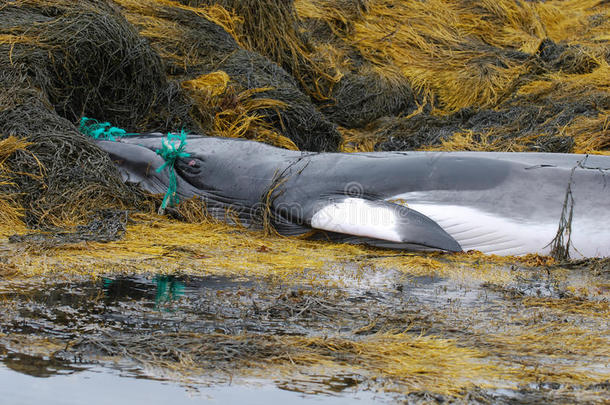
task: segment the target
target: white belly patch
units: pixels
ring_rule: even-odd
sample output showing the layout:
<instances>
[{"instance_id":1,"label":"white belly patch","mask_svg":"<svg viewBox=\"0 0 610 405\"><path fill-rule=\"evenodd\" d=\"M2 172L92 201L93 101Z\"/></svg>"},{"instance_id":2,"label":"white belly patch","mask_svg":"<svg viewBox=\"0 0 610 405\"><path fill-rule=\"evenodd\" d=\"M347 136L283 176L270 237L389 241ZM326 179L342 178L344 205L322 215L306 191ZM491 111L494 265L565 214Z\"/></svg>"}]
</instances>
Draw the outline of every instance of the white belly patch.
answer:
<instances>
[{"instance_id":1,"label":"white belly patch","mask_svg":"<svg viewBox=\"0 0 610 405\"><path fill-rule=\"evenodd\" d=\"M530 253L549 254L551 250L551 244L558 231L559 217L556 223L545 223L530 221L520 221L500 216L474 208L463 206L426 203L407 203L408 207L425 215L436 222L459 243L464 251L477 250L487 254L508 255L522 255ZM606 256L610 255L610 230L605 229L594 222L583 220L572 223L571 247L570 253L573 258Z\"/></svg>"}]
</instances>

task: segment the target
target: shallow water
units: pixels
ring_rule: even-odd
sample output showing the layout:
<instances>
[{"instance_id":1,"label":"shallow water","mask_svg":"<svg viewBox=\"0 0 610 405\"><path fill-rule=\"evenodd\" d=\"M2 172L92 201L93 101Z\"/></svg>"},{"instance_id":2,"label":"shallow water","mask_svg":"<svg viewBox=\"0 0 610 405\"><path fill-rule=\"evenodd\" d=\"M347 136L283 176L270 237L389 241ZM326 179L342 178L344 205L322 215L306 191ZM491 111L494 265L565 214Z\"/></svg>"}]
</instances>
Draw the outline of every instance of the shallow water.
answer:
<instances>
[{"instance_id":1,"label":"shallow water","mask_svg":"<svg viewBox=\"0 0 610 405\"><path fill-rule=\"evenodd\" d=\"M196 383L180 384L143 370L133 364L119 365L102 361L83 364L54 357L25 354L0 345L0 398L10 399L10 404L32 404L37 403L58 404L130 404L134 403L163 404L172 403L176 405L198 403L298 404L322 403L334 405L357 403L388 403L390 396L356 388L357 384L348 376L329 378L312 376L301 386L298 380L276 382L267 380L244 379L227 383L214 381L207 384L201 379ZM254 284L246 280L236 280L220 277L190 278L186 279L168 276L106 278L92 283L60 283L46 289L35 286L18 286L19 295L27 298L21 308L19 321L10 326L5 324L0 331L8 329L22 333L46 333L56 337L74 337L74 325L85 326L122 324L143 332L158 328L171 329L187 311L195 311L199 316L191 320L193 329L225 330L233 327L218 327L218 320L206 315L206 297L231 289L243 290L252 289ZM224 311L227 318L240 318L229 311ZM135 307L140 316L129 316ZM14 289L3 293L10 296L16 293ZM236 325L228 319L226 324Z\"/></svg>"},{"instance_id":2,"label":"shallow water","mask_svg":"<svg viewBox=\"0 0 610 405\"><path fill-rule=\"evenodd\" d=\"M91 367L81 371L67 374L63 373L45 377L38 377L21 373L0 365L0 397L3 403L15 405L47 404L54 405L82 405L132 404L145 403L149 405L165 405L170 403L176 405L205 403L210 404L249 404L253 405L284 404L309 404L322 403L330 405L384 403L388 403L389 397L369 392L346 391L336 395L309 395L281 389L268 383L257 383L207 386L183 386L170 382L128 376L111 369L99 367Z\"/></svg>"},{"instance_id":3,"label":"shallow water","mask_svg":"<svg viewBox=\"0 0 610 405\"><path fill-rule=\"evenodd\" d=\"M392 403L397 400L416 403L450 399L445 396L424 391L406 392L381 370L367 368L367 364L347 367L351 354L338 350L333 365L339 370L299 368L297 373L278 374L273 363L265 365L266 356L282 356L281 346L266 354L264 342L275 338L336 336L349 342L366 341L385 331L407 330L412 336L426 335L455 340L458 346L489 349L487 363L507 360L530 368L547 367L544 376L551 379L547 385L532 388L530 384L515 389L518 382L506 381L510 388L471 389L477 399L469 402L495 403L532 402L554 398L566 402L602 403L609 388L554 383L551 377L565 366L608 375L607 355L602 349L591 353L578 351L547 355L548 350L521 344L525 350L535 350L526 356L491 338L507 335L511 345L511 331L523 332L522 322L554 325L559 320L590 329L593 339L607 339L608 334L598 330L604 321L598 317L565 314L555 311L533 312L521 303L524 297L560 299L566 292L558 280L535 273L531 278L501 286L468 279L458 281L436 276L408 276L392 270L371 272L364 280L344 274L344 287L311 287L283 285L262 279L232 278L212 275L204 277L145 275L55 281L47 279L0 282L0 398L10 398L13 404L47 403L56 404L85 403L213 403ZM255 376L244 375L236 370L248 370L253 363L260 368ZM193 349L206 344L204 352L188 358ZM240 340L244 335L254 339L251 344Z\"/></svg>"}]
</instances>

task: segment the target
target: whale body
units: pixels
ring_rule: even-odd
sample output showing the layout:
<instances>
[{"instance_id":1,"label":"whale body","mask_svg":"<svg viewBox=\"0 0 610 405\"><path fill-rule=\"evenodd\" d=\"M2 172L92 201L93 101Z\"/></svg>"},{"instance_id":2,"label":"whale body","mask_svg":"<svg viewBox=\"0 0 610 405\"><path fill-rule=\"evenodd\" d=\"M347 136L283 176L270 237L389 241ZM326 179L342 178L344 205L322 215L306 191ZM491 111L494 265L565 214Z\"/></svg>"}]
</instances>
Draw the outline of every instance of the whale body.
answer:
<instances>
[{"instance_id":1,"label":"whale body","mask_svg":"<svg viewBox=\"0 0 610 405\"><path fill-rule=\"evenodd\" d=\"M190 156L175 161L179 198L201 197L210 215L220 218L236 218L246 226L258 226L267 219L282 235L300 235L316 230L318 238L398 249L459 251L474 250L500 255L549 254L558 236L562 235L572 257L591 257L610 256L610 174L610 157L568 154L480 152L383 152L361 153L313 153L286 150L247 140L189 135L185 147ZM123 138L115 142L97 141L98 145L108 152L126 182L135 183L150 193L166 193L169 182L167 170L157 171L165 162L155 151L161 149L163 134L145 134Z\"/></svg>"}]
</instances>

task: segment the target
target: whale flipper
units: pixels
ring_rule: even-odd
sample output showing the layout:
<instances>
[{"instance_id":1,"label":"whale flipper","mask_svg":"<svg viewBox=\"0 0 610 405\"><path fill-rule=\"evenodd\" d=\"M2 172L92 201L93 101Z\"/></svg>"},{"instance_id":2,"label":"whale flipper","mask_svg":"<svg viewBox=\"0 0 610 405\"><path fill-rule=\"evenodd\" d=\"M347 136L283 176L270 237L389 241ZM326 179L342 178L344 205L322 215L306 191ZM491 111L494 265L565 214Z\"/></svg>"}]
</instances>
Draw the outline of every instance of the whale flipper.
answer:
<instances>
[{"instance_id":1,"label":"whale flipper","mask_svg":"<svg viewBox=\"0 0 610 405\"><path fill-rule=\"evenodd\" d=\"M409 245L455 252L463 251L459 243L431 219L415 210L396 204L384 201L349 197L320 203L320 208L315 211L311 219L311 227L320 230L390 242L388 246L392 244L401 245Z\"/></svg>"}]
</instances>

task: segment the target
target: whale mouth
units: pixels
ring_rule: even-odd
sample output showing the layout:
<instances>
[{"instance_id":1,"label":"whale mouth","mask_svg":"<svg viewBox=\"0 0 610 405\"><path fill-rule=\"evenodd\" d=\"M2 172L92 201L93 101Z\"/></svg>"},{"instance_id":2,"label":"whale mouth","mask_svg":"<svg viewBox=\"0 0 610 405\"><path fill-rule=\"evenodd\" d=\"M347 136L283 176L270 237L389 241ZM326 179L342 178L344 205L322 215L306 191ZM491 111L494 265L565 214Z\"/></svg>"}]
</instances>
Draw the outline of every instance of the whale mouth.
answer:
<instances>
[{"instance_id":1,"label":"whale mouth","mask_svg":"<svg viewBox=\"0 0 610 405\"><path fill-rule=\"evenodd\" d=\"M153 151L143 146L116 141L95 141L100 148L108 153L109 157L114 163L118 169L124 182L128 183L137 184L147 191L154 194L165 193L169 182L163 173L158 173L157 169L163 166L165 162L162 158Z\"/></svg>"}]
</instances>

